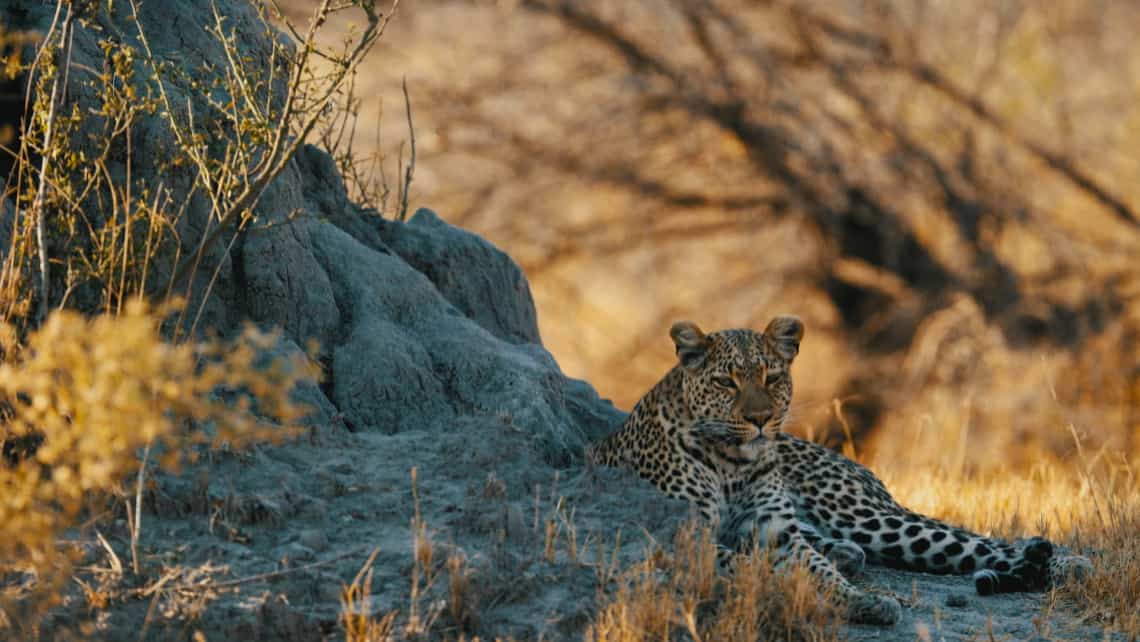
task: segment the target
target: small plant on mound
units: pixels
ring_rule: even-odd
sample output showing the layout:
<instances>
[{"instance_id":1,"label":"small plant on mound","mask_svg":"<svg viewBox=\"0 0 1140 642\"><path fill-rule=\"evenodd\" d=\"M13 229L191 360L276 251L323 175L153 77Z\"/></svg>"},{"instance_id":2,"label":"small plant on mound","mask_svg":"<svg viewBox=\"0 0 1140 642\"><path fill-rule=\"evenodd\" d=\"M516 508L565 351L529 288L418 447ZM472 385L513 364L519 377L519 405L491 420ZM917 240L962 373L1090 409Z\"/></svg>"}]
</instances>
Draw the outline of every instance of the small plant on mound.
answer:
<instances>
[{"instance_id":1,"label":"small plant on mound","mask_svg":"<svg viewBox=\"0 0 1140 642\"><path fill-rule=\"evenodd\" d=\"M27 71L29 92L17 150L0 152L14 156L15 167L0 198L15 213L0 231L0 319L16 326L22 337L57 307L117 313L138 293L163 302L173 295L190 302L188 328L195 328L202 301L211 296L228 255L248 234L289 222L301 212L258 211L261 198L308 141L336 145L351 129L358 102L351 93L355 74L395 13L396 2L383 14L368 0L315 2L307 28L299 28L261 3L251 3L254 14L226 10L226 3L210 3L202 47L218 58L191 62L160 47L164 35L148 20L162 5L58 0L53 21L32 61L0 58ZM351 10L363 12L364 23L352 37L332 47L319 44L321 28L335 15ZM140 158L156 140L165 145L157 157ZM365 160L339 157L342 168Z\"/></svg>"},{"instance_id":2,"label":"small plant on mound","mask_svg":"<svg viewBox=\"0 0 1140 642\"><path fill-rule=\"evenodd\" d=\"M58 538L84 515L96 514L105 499L120 489L140 468L139 453L156 453L159 466L170 471L194 454L193 444L239 447L259 441L277 441L295 433L292 427L308 410L290 397L296 383L315 374L307 358L264 358L277 338L250 328L233 342L167 343L159 330L161 315L139 302L127 306L122 315L88 318L71 311L57 311L21 346L5 345L0 371L0 401L8 411L0 433L4 441L32 437L37 444L0 466L0 561L4 573L30 573L36 579L24 585L33 599L15 600L11 592L0 598L0 624L17 624L53 602L52 595L69 573L68 555L59 549ZM135 512L133 534L137 537L139 516Z\"/></svg>"}]
</instances>

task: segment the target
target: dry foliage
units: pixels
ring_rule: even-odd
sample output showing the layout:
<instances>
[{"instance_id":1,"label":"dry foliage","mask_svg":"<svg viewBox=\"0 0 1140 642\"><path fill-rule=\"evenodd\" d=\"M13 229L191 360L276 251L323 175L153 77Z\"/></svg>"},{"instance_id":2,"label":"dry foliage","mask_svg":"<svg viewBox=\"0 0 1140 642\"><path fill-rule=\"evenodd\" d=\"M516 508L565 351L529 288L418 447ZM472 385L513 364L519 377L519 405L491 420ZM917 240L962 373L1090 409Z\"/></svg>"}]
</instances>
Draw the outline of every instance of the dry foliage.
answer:
<instances>
[{"instance_id":1,"label":"dry foliage","mask_svg":"<svg viewBox=\"0 0 1140 642\"><path fill-rule=\"evenodd\" d=\"M320 133L326 142L352 129L345 115L355 109L350 87L358 66L383 33L396 7L381 15L373 2L321 2L308 9L308 28L280 22L292 39L283 39L262 2L253 18L242 22L215 7L207 32L221 58L190 67L155 52L141 3L86 3L59 0L55 18L34 60L24 64L31 106L24 119L14 168L4 195L19 212L0 236L8 246L0 264L0 319L16 324L21 333L35 327L55 307L72 307L91 312L118 312L138 293L163 302L174 296L190 302L186 329L196 330L202 302L212 294L222 263L215 254L229 252L246 234L282 222L262 219L255 206L270 184L280 175L300 147ZM363 26L350 38L331 47L317 44L320 27L335 15L351 10L363 13ZM144 123L174 140L158 159L136 158L138 129ZM94 40L103 56L101 70L71 63L70 47L76 39ZM250 48L253 36L261 38L262 49ZM206 204L206 211L191 212L195 202ZM286 220L298 213L271 213Z\"/></svg>"},{"instance_id":2,"label":"dry foliage","mask_svg":"<svg viewBox=\"0 0 1140 642\"><path fill-rule=\"evenodd\" d=\"M235 341L172 344L164 340L159 328L161 317L140 303L132 303L118 316L105 315L89 319L75 312L57 311L21 345L5 345L5 359L0 365L0 398L7 412L0 436L5 444L35 442L22 453L14 453L0 470L0 557L7 571L35 572L39 579L37 593L55 590L66 576L66 561L56 541L80 516L100 510L100 500L119 490L128 477L140 470L139 452L156 452L159 466L169 471L194 454L193 444L238 448L258 441L278 441L296 433L292 427L309 409L290 398L296 384L315 375L308 358L265 358L278 339L251 328Z\"/></svg>"},{"instance_id":3,"label":"dry foliage","mask_svg":"<svg viewBox=\"0 0 1140 642\"><path fill-rule=\"evenodd\" d=\"M1107 523L1098 522L1086 525L1087 531L1076 531L1078 538L1101 553L1094 558L1094 575L1084 586L1066 588L1058 593L1066 607L1074 605L1094 621L1103 622L1126 634L1129 640L1140 639L1140 614L1135 607L1140 601L1140 539L1136 535L1140 530L1140 509L1133 498L1131 505L1125 505L1119 500L1113 500L1106 508Z\"/></svg>"},{"instance_id":4,"label":"dry foliage","mask_svg":"<svg viewBox=\"0 0 1140 642\"><path fill-rule=\"evenodd\" d=\"M342 588L341 598L340 621L347 642L386 642L393 639L397 611L390 612L379 619L372 617L370 602L374 560L380 549L374 549L351 583Z\"/></svg>"},{"instance_id":5,"label":"dry foliage","mask_svg":"<svg viewBox=\"0 0 1140 642\"><path fill-rule=\"evenodd\" d=\"M139 563L143 492L150 463L167 472L204 450L237 448L289 438L307 409L291 397L298 383L318 376L308 356L276 357L279 338L251 327L227 339L207 339L198 322L229 250L241 236L274 223L257 219L254 206L312 132L340 126L345 91L361 60L379 38L392 14L380 15L373 2L342 3L325 0L312 7L306 31L284 23L292 41L271 25L264 4L251 19L267 50L251 53L234 20L214 6L208 33L221 57L190 69L153 52L142 3L60 1L33 57L20 47L32 41L1 32L6 76L23 76L28 95L16 149L3 149L13 167L2 197L0 240L0 435L5 457L0 467L0 563L4 592L0 599L0 627L30 634L45 609L60 600L73 557L57 541L66 530L79 527L85 535L108 514L109 500L117 497L127 516L131 549L132 595L148 598L166 593L229 589L207 575L172 567L153 578ZM100 534L109 562L97 583L79 583L90 605L98 609L124 594L114 586L125 566ZM366 25L338 47L317 46L317 32L330 16L356 7ZM172 136L175 144L144 164L135 155L140 126ZM77 64L72 48L78 42L100 52L102 64ZM188 208L197 201L208 206L191 222ZM334 63L331 73L314 61Z\"/></svg>"}]
</instances>

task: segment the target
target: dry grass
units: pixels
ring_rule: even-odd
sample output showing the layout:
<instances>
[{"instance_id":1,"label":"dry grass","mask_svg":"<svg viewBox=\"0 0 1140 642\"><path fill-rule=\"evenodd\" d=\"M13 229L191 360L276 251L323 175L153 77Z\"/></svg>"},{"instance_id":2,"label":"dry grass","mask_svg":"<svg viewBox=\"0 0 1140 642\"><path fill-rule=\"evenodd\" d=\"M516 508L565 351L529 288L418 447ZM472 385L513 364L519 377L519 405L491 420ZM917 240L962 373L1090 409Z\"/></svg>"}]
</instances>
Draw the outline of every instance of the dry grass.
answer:
<instances>
[{"instance_id":1,"label":"dry grass","mask_svg":"<svg viewBox=\"0 0 1140 642\"><path fill-rule=\"evenodd\" d=\"M374 549L351 583L342 589L341 599L340 622L343 628L347 642L380 642L392 639L397 611L390 612L379 618L372 617L370 613L370 602L374 560L380 549Z\"/></svg>"},{"instance_id":2,"label":"dry grass","mask_svg":"<svg viewBox=\"0 0 1140 642\"><path fill-rule=\"evenodd\" d=\"M1094 572L1092 578L1083 586L1064 589L1058 593L1065 603L1078 605L1083 614L1094 621L1105 623L1124 633L1130 641L1140 639L1140 612L1135 608L1140 601L1140 538L1136 537L1140 529L1140 510L1134 498L1130 506L1108 505L1109 524L1092 525L1081 538L1090 547L1100 553L1094 560Z\"/></svg>"},{"instance_id":3,"label":"dry grass","mask_svg":"<svg viewBox=\"0 0 1140 642\"><path fill-rule=\"evenodd\" d=\"M821 590L813 576L802 565L777 571L767 555L759 554L740 559L731 575L718 574L716 567L716 549L707 529L699 529L691 523L677 533L672 558L659 553L625 571L616 580L616 588L611 596L604 598L599 614L586 632L585 639L597 642L625 642L674 639L683 633L695 640L753 641L763 639L819 641L839 639L841 618L831 604L830 596Z\"/></svg>"},{"instance_id":4,"label":"dry grass","mask_svg":"<svg viewBox=\"0 0 1140 642\"><path fill-rule=\"evenodd\" d=\"M341 592L340 623L348 642L387 642L391 640L426 640L431 638L442 615L446 612L460 631L468 631L477 621L477 594L472 587L466 560L461 551L453 551L443 563L437 556L440 551L430 534L429 527L421 512L417 468L412 468L411 475L413 515L410 526L412 556L408 600L405 608L378 614L370 601L374 562L379 549L373 551L350 584L343 586ZM437 586L443 564L449 573L445 597L438 596L444 589Z\"/></svg>"}]
</instances>

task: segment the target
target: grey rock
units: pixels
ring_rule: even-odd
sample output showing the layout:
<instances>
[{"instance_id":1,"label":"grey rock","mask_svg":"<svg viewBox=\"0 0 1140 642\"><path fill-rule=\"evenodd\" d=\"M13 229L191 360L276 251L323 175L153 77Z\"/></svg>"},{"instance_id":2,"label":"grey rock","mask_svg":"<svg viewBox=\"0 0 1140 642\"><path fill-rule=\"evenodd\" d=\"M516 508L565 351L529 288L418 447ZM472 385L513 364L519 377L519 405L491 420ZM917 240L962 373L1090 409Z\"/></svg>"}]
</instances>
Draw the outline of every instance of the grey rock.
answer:
<instances>
[{"instance_id":1,"label":"grey rock","mask_svg":"<svg viewBox=\"0 0 1140 642\"><path fill-rule=\"evenodd\" d=\"M299 187L300 177L296 164L292 163L278 180L273 183L259 202L258 210L261 214L242 236L235 249L241 272L239 279L243 287L238 300L254 320L273 324L283 329L290 338L302 345L316 339L325 350L335 340L340 324L340 316L333 293L332 284L313 254L309 231L311 222Z\"/></svg>"},{"instance_id":2,"label":"grey rock","mask_svg":"<svg viewBox=\"0 0 1140 642\"><path fill-rule=\"evenodd\" d=\"M439 291L439 283L457 285L453 292L470 293L469 281L441 279L442 267L432 268L439 282L434 282L396 255L379 252L356 240L340 227L323 221L313 221L309 232L315 257L329 278L341 319L343 340L332 350L331 385L333 402L357 429L394 433L410 430L447 431L461 414L499 417L504 430L516 430L530 436L546 461L562 466L579 457L586 442L601 435L621 421L622 413L600 399L586 383L568 380L542 345L521 340L528 332L537 339L537 329L504 325L484 316L485 323L475 323L469 315L482 316L480 311L465 312ZM467 257L466 271L479 272L474 255L493 261L487 273L508 279L502 288L488 286L480 305L495 307L501 299L506 307L533 312L533 302L518 268L491 246L422 212L414 225L387 227L385 243L394 248L419 248L426 257L433 246L440 256ZM481 255L468 250L451 254L445 243L475 247Z\"/></svg>"},{"instance_id":3,"label":"grey rock","mask_svg":"<svg viewBox=\"0 0 1140 642\"><path fill-rule=\"evenodd\" d=\"M326 550L329 545L329 539L327 534L324 530L318 529L307 529L300 532L298 539L298 543L316 552L320 552Z\"/></svg>"},{"instance_id":4,"label":"grey rock","mask_svg":"<svg viewBox=\"0 0 1140 642\"><path fill-rule=\"evenodd\" d=\"M387 321L412 329L425 320L445 313L450 306L428 279L397 257L375 251L335 226L324 221L314 221L310 229L314 255L330 279L336 303L341 312L343 324L350 327L363 319L374 318ZM342 331L345 336L351 333Z\"/></svg>"},{"instance_id":5,"label":"grey rock","mask_svg":"<svg viewBox=\"0 0 1140 642\"><path fill-rule=\"evenodd\" d=\"M370 249L383 253L392 253L383 241L380 230L386 223L376 210L359 206L350 201L342 178L332 157L327 153L312 145L305 145L299 151L295 159L300 169L301 184L307 208L312 214L335 225Z\"/></svg>"},{"instance_id":6,"label":"grey rock","mask_svg":"<svg viewBox=\"0 0 1140 642\"><path fill-rule=\"evenodd\" d=\"M564 397L567 409L579 426L587 440L592 442L601 439L617 428L626 419L627 414L614 406L610 400L601 398L593 387L588 382L567 377L564 381Z\"/></svg>"},{"instance_id":7,"label":"grey rock","mask_svg":"<svg viewBox=\"0 0 1140 642\"><path fill-rule=\"evenodd\" d=\"M543 456L549 463L566 464L572 455L583 450L587 437L570 413L565 402L564 377L547 359L544 349L541 359L530 346L508 344L493 337L481 327L452 318L436 318L436 324L424 326L424 344L433 357L433 369L447 387L450 398L463 412L492 415L500 419L507 430L519 430L533 437Z\"/></svg>"},{"instance_id":8,"label":"grey rock","mask_svg":"<svg viewBox=\"0 0 1140 642\"><path fill-rule=\"evenodd\" d=\"M410 265L427 276L444 297L470 318L497 337L513 343L541 343L535 309L528 283L521 269L511 258L487 241L465 230L449 225L429 209L420 208L407 224L388 222L380 232L386 244Z\"/></svg>"},{"instance_id":9,"label":"grey rock","mask_svg":"<svg viewBox=\"0 0 1140 642\"><path fill-rule=\"evenodd\" d=\"M370 429L391 433L424 428L444 421L454 415L446 388L433 372L431 356L416 338L398 325L379 319L369 317L359 321L347 341L335 349L333 364L334 395L336 404L357 429Z\"/></svg>"},{"instance_id":10,"label":"grey rock","mask_svg":"<svg viewBox=\"0 0 1140 642\"><path fill-rule=\"evenodd\" d=\"M337 410L315 381L305 379L298 382L291 394L291 398L295 401L305 405L309 411L300 423L307 425L324 426L330 423ZM293 340L286 336L281 336L271 350L264 351L259 357L259 362L263 365L267 365L272 359L283 363L293 359L308 359L307 355Z\"/></svg>"}]
</instances>

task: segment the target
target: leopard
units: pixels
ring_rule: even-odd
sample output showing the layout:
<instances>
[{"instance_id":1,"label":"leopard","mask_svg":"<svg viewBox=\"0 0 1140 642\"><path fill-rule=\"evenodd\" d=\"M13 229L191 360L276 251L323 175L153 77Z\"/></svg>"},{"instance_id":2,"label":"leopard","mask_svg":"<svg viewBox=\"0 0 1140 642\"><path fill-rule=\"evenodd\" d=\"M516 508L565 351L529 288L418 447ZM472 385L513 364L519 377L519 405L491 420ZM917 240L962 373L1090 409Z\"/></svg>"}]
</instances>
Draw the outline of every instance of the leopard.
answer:
<instances>
[{"instance_id":1,"label":"leopard","mask_svg":"<svg viewBox=\"0 0 1140 642\"><path fill-rule=\"evenodd\" d=\"M903 609L896 596L855 584L867 563L914 572L971 575L978 594L1044 591L1068 581L1082 580L1092 572L1087 556L1064 554L1043 536L1016 542L985 536L912 511L899 504L872 470L832 449L784 431L794 391L791 370L804 334L804 323L794 315L778 315L760 332L743 327L706 333L693 321L677 321L670 330L678 362L641 398L618 429L585 449L587 465L630 468L668 496L687 501L715 534L720 565L731 568L734 560L760 546L770 550L778 567L801 562L829 593L849 622L889 626L899 621Z\"/></svg>"}]
</instances>

